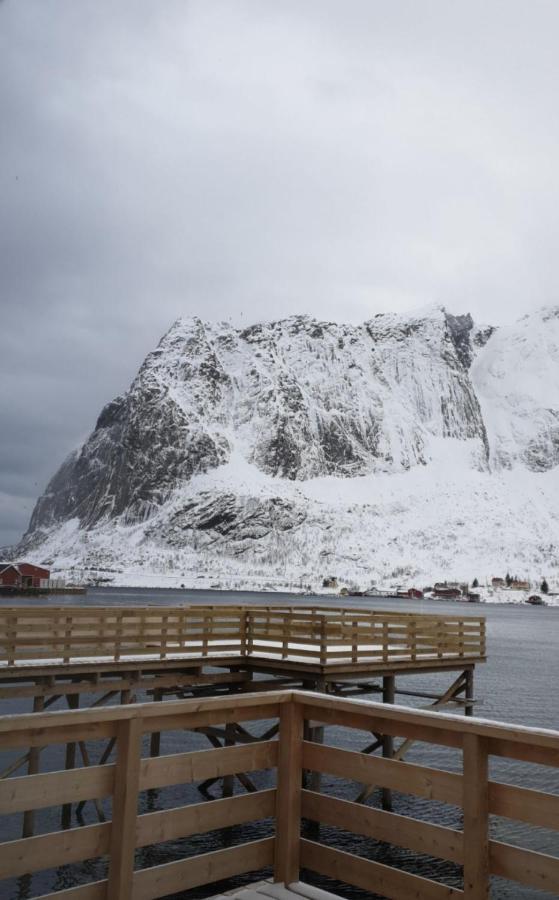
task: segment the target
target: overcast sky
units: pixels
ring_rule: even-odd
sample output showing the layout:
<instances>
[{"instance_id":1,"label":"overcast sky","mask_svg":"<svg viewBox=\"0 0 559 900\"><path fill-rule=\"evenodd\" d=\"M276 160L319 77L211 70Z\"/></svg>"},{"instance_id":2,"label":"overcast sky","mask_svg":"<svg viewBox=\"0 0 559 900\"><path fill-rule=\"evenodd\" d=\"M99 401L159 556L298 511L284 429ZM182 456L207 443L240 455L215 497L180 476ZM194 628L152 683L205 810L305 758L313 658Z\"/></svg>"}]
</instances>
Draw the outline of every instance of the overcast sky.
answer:
<instances>
[{"instance_id":1,"label":"overcast sky","mask_svg":"<svg viewBox=\"0 0 559 900\"><path fill-rule=\"evenodd\" d=\"M194 314L242 323L300 313L357 322L385 309L409 309L436 301L487 322L500 323L558 299L557 243L559 207L559 2L551 0L179 0L0 0L0 545L17 539L25 528L35 499L67 453L88 435L103 404L128 386L142 360L177 316Z\"/></svg>"}]
</instances>

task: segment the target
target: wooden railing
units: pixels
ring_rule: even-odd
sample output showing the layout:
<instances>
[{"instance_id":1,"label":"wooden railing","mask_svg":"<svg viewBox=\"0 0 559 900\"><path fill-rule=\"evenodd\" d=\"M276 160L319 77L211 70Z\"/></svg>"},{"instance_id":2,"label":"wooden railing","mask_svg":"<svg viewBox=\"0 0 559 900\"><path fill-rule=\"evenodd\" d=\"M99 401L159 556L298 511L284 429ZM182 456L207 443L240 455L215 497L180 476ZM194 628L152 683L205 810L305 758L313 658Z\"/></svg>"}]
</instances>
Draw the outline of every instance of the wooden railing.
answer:
<instances>
[{"instance_id":1,"label":"wooden railing","mask_svg":"<svg viewBox=\"0 0 559 900\"><path fill-rule=\"evenodd\" d=\"M290 883L298 880L300 867L396 900L414 897L435 900L464 897L468 900L487 898L490 874L559 894L559 858L489 839L490 815L516 820L538 828L559 830L559 795L493 781L488 774L489 757L548 766L552 778L559 767L559 732L529 729L295 691L202 700L156 703L100 709L0 717L0 750L112 739L116 742L116 761L74 770L7 778L0 782L0 813L7 815L93 799L112 808L111 821L0 843L0 880L106 856L109 870L101 880L45 895L43 900L149 900L237 875L273 869L275 881ZM335 848L332 842L300 837L302 818L448 861L463 869L463 886L454 874L449 885ZM408 763L305 740L304 721L336 727L336 744L340 743L340 729L384 733L460 752L458 772ZM150 758L142 756L142 736L147 733L196 729L232 721L243 722L279 719L279 739ZM259 770L270 770L268 786L251 793L138 815L138 799L142 791ZM245 843L140 869L135 868L135 849L245 823L274 818L276 833ZM302 773L309 770L346 780L377 785L423 799L421 818L387 812L302 787ZM425 799L456 807L455 828L425 822ZM382 846L368 845L367 854L382 854Z\"/></svg>"},{"instance_id":2,"label":"wooden railing","mask_svg":"<svg viewBox=\"0 0 559 900\"><path fill-rule=\"evenodd\" d=\"M383 663L441 661L485 657L485 618L477 616L442 616L320 607L306 609L263 607L26 607L0 607L0 664L11 665L45 661L65 663L91 659L119 661L135 657L166 659L188 655L207 657L218 654L238 654L242 656L270 656L322 664L373 662Z\"/></svg>"}]
</instances>

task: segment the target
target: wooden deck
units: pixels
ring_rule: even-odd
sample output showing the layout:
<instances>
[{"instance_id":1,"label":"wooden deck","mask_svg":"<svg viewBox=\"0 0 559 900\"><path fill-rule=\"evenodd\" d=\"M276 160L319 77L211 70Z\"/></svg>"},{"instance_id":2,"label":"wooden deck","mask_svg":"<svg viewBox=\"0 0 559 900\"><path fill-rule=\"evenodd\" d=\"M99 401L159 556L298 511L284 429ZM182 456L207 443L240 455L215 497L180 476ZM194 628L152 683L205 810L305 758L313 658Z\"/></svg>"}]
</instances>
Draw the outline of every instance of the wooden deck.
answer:
<instances>
[{"instance_id":1,"label":"wooden deck","mask_svg":"<svg viewBox=\"0 0 559 900\"><path fill-rule=\"evenodd\" d=\"M491 873L517 882L519 898L525 885L559 894L559 858L490 838L489 816L513 819L533 827L559 831L559 795L496 781L489 776L488 760L512 760L559 769L559 733L297 691L281 691L206 699L0 717L0 753L70 744L91 747L81 768L9 777L0 782L0 814L11 817L50 807L95 803L104 816L97 824L77 828L72 821L51 832L0 844L0 879L16 879L24 875L107 856L107 877L43 895L43 900L150 900L253 872L256 880L269 877L298 896L301 869L396 900L419 897L428 900L487 898ZM376 859L373 843L366 855L340 850L330 840L300 835L303 819L451 862L464 873L459 882L443 883L434 877L422 877ZM144 734L225 727L233 720L260 726L261 736L242 746L220 746L210 750L176 752L156 758L145 757ZM135 868L135 850L251 822L270 823L262 837L193 856L184 856L144 868ZM420 740L435 750L442 746L459 751L459 767L454 772L439 768L435 751L430 766L402 762L396 751L391 759L339 746L340 730L390 736L400 741ZM209 802L194 803L138 814L138 799L143 792L173 785L190 784L226 776L237 781L244 791ZM359 797L378 786L421 799L416 819L412 803L403 804L398 814L322 792L314 776L322 773L359 786ZM452 827L425 822L425 803L443 803L459 811ZM307 723L335 726L336 745L309 740ZM111 751L96 762L92 754L97 741L111 741ZM256 790L247 773L268 772L266 785ZM295 900L289 896L274 887L276 900ZM259 885L255 892L269 895L272 888Z\"/></svg>"},{"instance_id":2,"label":"wooden deck","mask_svg":"<svg viewBox=\"0 0 559 900\"><path fill-rule=\"evenodd\" d=\"M340 900L339 896L300 881L288 885L275 883L271 879L258 881L246 888L236 889L212 896L209 900L247 900Z\"/></svg>"},{"instance_id":3,"label":"wooden deck","mask_svg":"<svg viewBox=\"0 0 559 900\"><path fill-rule=\"evenodd\" d=\"M79 704L81 694L94 694L94 706L114 701L119 694L122 703L133 702L147 692L156 700L216 693L285 688L315 689L346 696L377 692L389 703L399 692L433 700L433 707L451 702L461 704L466 714L471 714L475 701L473 683L475 665L486 660L485 620L478 616L466 616L461 608L456 615L437 616L329 606L304 608L298 607L53 607L39 605L0 608L0 701L30 698L37 713L64 697L72 708ZM419 690L397 690L396 676L434 673L456 673L450 687L437 695Z\"/></svg>"},{"instance_id":4,"label":"wooden deck","mask_svg":"<svg viewBox=\"0 0 559 900\"><path fill-rule=\"evenodd\" d=\"M440 665L458 660L477 660L485 658L485 619L478 616L441 616L320 607L308 609L228 607L61 607L0 607L0 664L9 669L20 666L118 662L166 660L191 660L228 655L259 659L288 661L294 665L309 663L345 671L352 666L370 667Z\"/></svg>"}]
</instances>

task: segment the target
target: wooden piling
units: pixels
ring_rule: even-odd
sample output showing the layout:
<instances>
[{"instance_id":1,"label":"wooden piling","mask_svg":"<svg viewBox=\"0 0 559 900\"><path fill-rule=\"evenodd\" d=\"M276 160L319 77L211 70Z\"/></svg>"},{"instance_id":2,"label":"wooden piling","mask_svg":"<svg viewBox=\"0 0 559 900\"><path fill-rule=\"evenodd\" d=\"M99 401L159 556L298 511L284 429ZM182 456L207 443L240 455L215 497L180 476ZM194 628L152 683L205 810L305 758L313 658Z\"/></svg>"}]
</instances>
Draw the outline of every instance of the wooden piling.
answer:
<instances>
[{"instance_id":1,"label":"wooden piling","mask_svg":"<svg viewBox=\"0 0 559 900\"><path fill-rule=\"evenodd\" d=\"M395 700L395 675L385 675L383 678L383 684L382 695L383 703L394 704ZM392 759L394 752L394 740L392 735L384 735L382 743L382 754L384 758ZM392 811L392 791L388 788L382 788L382 808L386 811Z\"/></svg>"},{"instance_id":2,"label":"wooden piling","mask_svg":"<svg viewBox=\"0 0 559 900\"><path fill-rule=\"evenodd\" d=\"M274 881L287 885L299 880L300 860L300 836L301 802L302 795L301 782L303 726L302 707L293 703L280 705L280 727L276 816L276 832Z\"/></svg>"},{"instance_id":3,"label":"wooden piling","mask_svg":"<svg viewBox=\"0 0 559 900\"><path fill-rule=\"evenodd\" d=\"M465 690L465 716L473 716L474 684L474 668L465 671L465 679L466 683Z\"/></svg>"},{"instance_id":4,"label":"wooden piling","mask_svg":"<svg viewBox=\"0 0 559 900\"><path fill-rule=\"evenodd\" d=\"M68 770L75 768L76 756L76 742L70 742L66 744L65 759L65 769ZM67 803L62 805L61 824L62 829L67 829L71 827L72 807L72 803ZM78 709L80 701L79 694L67 694L67 704L70 709Z\"/></svg>"},{"instance_id":5,"label":"wooden piling","mask_svg":"<svg viewBox=\"0 0 559 900\"><path fill-rule=\"evenodd\" d=\"M37 746L30 748L28 756L28 774L33 775L39 773L40 763L40 758L41 748ZM34 820L35 814L33 810L24 811L23 821L22 836L24 838L33 836L34 830ZM40 695L34 697L33 704L33 712L39 712L43 711L45 702L44 697Z\"/></svg>"},{"instance_id":6,"label":"wooden piling","mask_svg":"<svg viewBox=\"0 0 559 900\"><path fill-rule=\"evenodd\" d=\"M160 732L153 731L151 735L150 742L150 757L158 757L160 754L160 744L161 742L160 737ZM154 699L156 701L161 702L163 698L163 693L161 689L155 689L153 693Z\"/></svg>"}]
</instances>

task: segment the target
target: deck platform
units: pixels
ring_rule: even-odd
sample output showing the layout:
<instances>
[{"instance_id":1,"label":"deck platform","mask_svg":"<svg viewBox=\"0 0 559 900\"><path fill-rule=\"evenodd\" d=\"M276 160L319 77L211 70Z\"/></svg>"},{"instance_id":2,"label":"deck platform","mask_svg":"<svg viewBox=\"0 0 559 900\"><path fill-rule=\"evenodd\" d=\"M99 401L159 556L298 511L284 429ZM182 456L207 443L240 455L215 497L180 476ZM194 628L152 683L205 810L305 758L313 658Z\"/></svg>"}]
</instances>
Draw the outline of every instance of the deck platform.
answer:
<instances>
[{"instance_id":1,"label":"deck platform","mask_svg":"<svg viewBox=\"0 0 559 900\"><path fill-rule=\"evenodd\" d=\"M345 608L225 607L160 607L100 608L35 606L0 608L0 700L8 697L68 695L101 690L173 690L179 695L190 687L230 684L235 691L253 681L257 689L265 687L256 680L265 675L307 688L336 690L336 685L356 684L377 677L445 671L473 671L477 663L485 661L485 620L478 616L437 616ZM32 693L33 682L39 689Z\"/></svg>"},{"instance_id":2,"label":"deck platform","mask_svg":"<svg viewBox=\"0 0 559 900\"><path fill-rule=\"evenodd\" d=\"M299 881L288 884L275 883L272 879L258 881L246 887L231 890L221 894L217 894L206 900L342 900L338 895L323 890Z\"/></svg>"}]
</instances>

